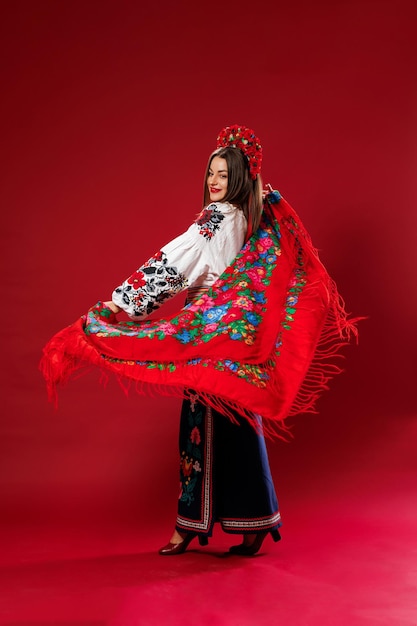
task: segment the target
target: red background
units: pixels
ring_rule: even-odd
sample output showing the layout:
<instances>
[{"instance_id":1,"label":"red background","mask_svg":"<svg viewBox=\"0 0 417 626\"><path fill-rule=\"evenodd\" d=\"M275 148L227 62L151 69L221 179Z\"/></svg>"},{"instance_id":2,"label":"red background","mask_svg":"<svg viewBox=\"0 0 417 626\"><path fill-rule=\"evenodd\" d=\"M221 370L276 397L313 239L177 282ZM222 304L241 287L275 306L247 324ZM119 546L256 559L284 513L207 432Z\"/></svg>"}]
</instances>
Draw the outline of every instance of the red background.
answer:
<instances>
[{"instance_id":1,"label":"red background","mask_svg":"<svg viewBox=\"0 0 417 626\"><path fill-rule=\"evenodd\" d=\"M3 522L35 522L51 519L124 518L143 529L159 523L166 539L174 520L177 490L177 431L179 403L176 399L125 397L114 380L103 390L94 372L63 389L57 413L47 402L43 380L37 369L42 347L53 333L70 323L99 299L108 299L114 287L164 243L187 227L200 208L204 168L219 130L226 124L241 123L253 127L264 145L264 180L279 190L301 215L352 313L369 317L360 324L360 346L346 349L346 370L319 404L320 415L294 418L294 441L269 445L272 466L284 519L291 516L291 497L312 498L327 487L364 488L370 467L378 468L369 491L391 489L392 468L411 480L415 470L416 294L416 95L413 2L382 0L255 3L241 1L200 5L190 0L175 3L95 2L14 2L5 7L0 26L3 64L2 94L2 309L1 514Z\"/></svg>"}]
</instances>

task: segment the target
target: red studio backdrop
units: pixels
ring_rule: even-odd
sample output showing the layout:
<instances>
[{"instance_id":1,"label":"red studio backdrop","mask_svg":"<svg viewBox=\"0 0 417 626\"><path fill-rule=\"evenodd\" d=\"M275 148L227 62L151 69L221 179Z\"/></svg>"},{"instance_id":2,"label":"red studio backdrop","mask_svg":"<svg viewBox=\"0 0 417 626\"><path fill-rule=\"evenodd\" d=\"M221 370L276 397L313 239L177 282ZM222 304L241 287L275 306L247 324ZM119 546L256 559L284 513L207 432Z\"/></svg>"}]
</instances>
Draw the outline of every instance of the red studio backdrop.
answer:
<instances>
[{"instance_id":1,"label":"red studio backdrop","mask_svg":"<svg viewBox=\"0 0 417 626\"><path fill-rule=\"evenodd\" d=\"M71 506L71 496L93 502L119 496L120 505L141 507L151 498L174 511L177 482L176 467L178 401L164 398L126 397L113 380L104 390L94 372L61 391L58 413L47 402L43 381L37 369L42 347L52 334L73 321L99 299L108 299L115 287L165 242L184 230L201 208L204 167L219 130L226 124L241 123L253 127L264 144L263 176L299 211L347 303L348 311L369 317L360 326L360 346L346 349L345 372L319 404L320 416L303 415L293 420L294 442L271 445L272 464L285 468L295 489L310 463L328 465L327 455L347 463L355 448L368 446L395 416L395 430L401 430L415 411L415 348L416 291L415 287L416 165L416 87L412 70L410 2L321 2L266 5L248 19L251 4L226 3L213 19L212 10L203 13L191 2L155 4L76 2L20 2L3 7L2 186L2 275L4 320L2 338L1 503L9 515L48 503Z\"/></svg>"},{"instance_id":2,"label":"red studio backdrop","mask_svg":"<svg viewBox=\"0 0 417 626\"><path fill-rule=\"evenodd\" d=\"M41 0L3 4L0 23L2 54L1 282L3 295L0 509L3 522L102 516L125 517L141 527L159 524L167 533L174 523L177 489L177 435L179 400L160 397L125 396L114 379L102 387L97 372L90 372L61 390L57 412L47 401L43 380L37 368L43 346L54 333L72 322L99 299L109 299L113 288L165 243L188 227L201 207L204 168L221 127L238 122L254 128L264 147L263 177L291 203L302 218L352 313L369 318L360 323L360 343L345 350L344 372L319 402L319 414L293 417L293 441L269 443L271 462L285 521L285 503L295 494L309 493L335 473L389 462L389 445L384 459L366 452L385 437L392 442L404 432L409 443L416 432L416 209L416 94L412 2L382 0L257 3L243 1L201 6L194 2L57 2ZM395 462L404 472L416 470L409 447ZM183 303L178 299L166 306L171 311Z\"/></svg>"}]
</instances>

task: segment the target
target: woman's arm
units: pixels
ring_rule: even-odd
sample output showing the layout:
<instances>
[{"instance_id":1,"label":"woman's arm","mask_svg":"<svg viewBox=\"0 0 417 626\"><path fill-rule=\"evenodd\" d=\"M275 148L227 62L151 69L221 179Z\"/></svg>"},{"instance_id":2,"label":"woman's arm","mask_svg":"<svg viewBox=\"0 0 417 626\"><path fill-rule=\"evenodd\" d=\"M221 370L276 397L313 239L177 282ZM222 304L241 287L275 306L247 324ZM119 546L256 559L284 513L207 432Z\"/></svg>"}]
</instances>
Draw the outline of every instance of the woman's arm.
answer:
<instances>
[{"instance_id":1,"label":"woman's arm","mask_svg":"<svg viewBox=\"0 0 417 626\"><path fill-rule=\"evenodd\" d=\"M116 313L124 310L132 320L143 320L165 302L190 286L198 277L207 271L206 264L199 236L195 232L197 227L194 223L187 231L167 244L113 291L112 295L111 310Z\"/></svg>"}]
</instances>

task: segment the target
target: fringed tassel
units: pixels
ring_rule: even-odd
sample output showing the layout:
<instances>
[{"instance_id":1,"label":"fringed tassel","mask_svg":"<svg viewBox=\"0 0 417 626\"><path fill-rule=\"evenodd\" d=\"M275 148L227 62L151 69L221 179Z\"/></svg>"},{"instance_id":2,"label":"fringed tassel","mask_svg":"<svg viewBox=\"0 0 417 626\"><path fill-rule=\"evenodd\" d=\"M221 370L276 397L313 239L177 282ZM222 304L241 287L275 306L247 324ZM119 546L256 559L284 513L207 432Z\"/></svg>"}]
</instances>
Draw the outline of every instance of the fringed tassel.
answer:
<instances>
[{"instance_id":1,"label":"fringed tassel","mask_svg":"<svg viewBox=\"0 0 417 626\"><path fill-rule=\"evenodd\" d=\"M259 433L271 439L275 439L279 438L287 442L292 436L290 429L284 422L284 420L278 420L264 419L259 415L248 410L241 404L224 398L217 395L215 396L197 389L199 401L206 406L210 407L223 415L233 423L238 424L236 417L236 413L245 419ZM128 394L131 388L131 383L134 382L134 389L137 394L153 397L163 396L176 397L183 399L187 399L190 395L190 391L181 386L175 385L149 383L145 381L137 381L128 380L124 375L120 375L116 377L124 392Z\"/></svg>"},{"instance_id":2,"label":"fringed tassel","mask_svg":"<svg viewBox=\"0 0 417 626\"><path fill-rule=\"evenodd\" d=\"M329 389L328 382L343 371L342 367L335 363L335 359L344 359L341 349L351 341L353 335L358 343L358 335L357 322L367 318L363 317L350 318L345 309L345 304L337 289L335 282L330 279L329 294L329 308L317 344L313 358L298 392L288 414L292 416L301 413L317 413L316 404L322 393Z\"/></svg>"},{"instance_id":3,"label":"fringed tassel","mask_svg":"<svg viewBox=\"0 0 417 626\"><path fill-rule=\"evenodd\" d=\"M90 367L99 363L99 355L95 353L94 348L88 344L84 335L80 330L80 322L76 322L53 336L43 349L42 356L39 364L39 368L46 381L47 393L49 401L51 401L57 409L58 401L57 389L58 385L64 385L76 372L80 375L90 369Z\"/></svg>"}]
</instances>

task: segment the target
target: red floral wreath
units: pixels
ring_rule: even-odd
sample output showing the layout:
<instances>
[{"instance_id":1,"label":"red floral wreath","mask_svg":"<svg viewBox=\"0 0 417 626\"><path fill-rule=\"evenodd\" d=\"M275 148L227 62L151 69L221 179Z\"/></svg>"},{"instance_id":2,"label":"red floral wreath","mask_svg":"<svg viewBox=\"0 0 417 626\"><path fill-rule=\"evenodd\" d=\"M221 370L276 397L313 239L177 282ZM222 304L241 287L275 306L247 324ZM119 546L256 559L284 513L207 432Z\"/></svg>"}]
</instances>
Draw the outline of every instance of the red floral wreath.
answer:
<instances>
[{"instance_id":1,"label":"red floral wreath","mask_svg":"<svg viewBox=\"0 0 417 626\"><path fill-rule=\"evenodd\" d=\"M217 148L228 147L232 146L241 149L249 161L249 168L252 180L255 180L258 173L260 174L262 158L262 147L259 140L251 129L247 127L238 125L226 126L217 137Z\"/></svg>"}]
</instances>

